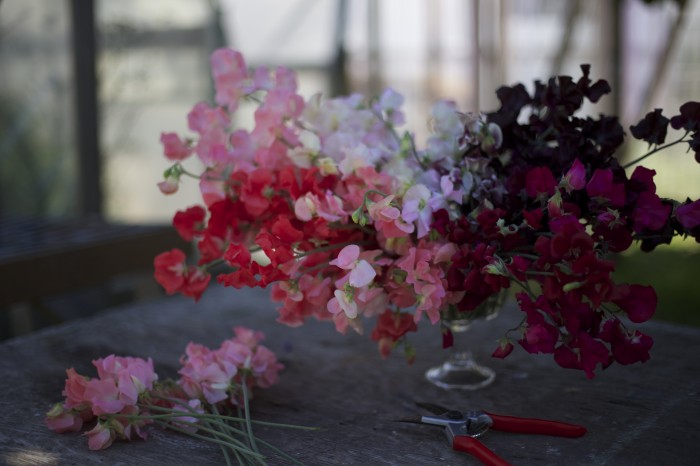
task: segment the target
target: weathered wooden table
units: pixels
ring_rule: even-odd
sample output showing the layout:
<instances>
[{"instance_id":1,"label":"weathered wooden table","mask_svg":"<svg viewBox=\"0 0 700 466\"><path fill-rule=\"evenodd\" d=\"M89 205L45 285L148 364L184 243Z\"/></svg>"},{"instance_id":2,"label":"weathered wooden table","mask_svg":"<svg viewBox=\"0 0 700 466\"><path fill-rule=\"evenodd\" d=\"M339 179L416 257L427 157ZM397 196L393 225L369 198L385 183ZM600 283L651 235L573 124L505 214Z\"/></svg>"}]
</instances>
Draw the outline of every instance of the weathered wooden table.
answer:
<instances>
[{"instance_id":1,"label":"weathered wooden table","mask_svg":"<svg viewBox=\"0 0 700 466\"><path fill-rule=\"evenodd\" d=\"M651 361L643 365L610 368L589 381L579 372L557 368L549 357L534 357L518 350L509 359L489 361L499 374L495 384L485 390L472 393L440 390L423 380L424 371L444 358L437 327L413 337L419 359L409 367L399 355L382 362L370 338L337 334L331 324L312 322L295 330L276 324L274 307L263 292L211 289L199 304L177 297L116 309L89 319L49 329L0 344L0 463L11 465L220 465L224 459L217 447L174 433L153 428L148 441L118 442L105 451L90 452L84 438L77 434L54 434L43 425L44 412L61 397L66 368L73 367L82 374L94 374L90 360L113 353L153 358L161 378L176 375L179 357L189 340L215 347L231 334L231 326L244 325L267 332L267 345L277 353L286 366L278 386L258 391L252 406L255 418L317 426L320 432L260 430L258 434L308 465L460 465L478 464L472 457L449 450L441 428L394 422L398 418L414 414L406 405L411 400L426 400L457 407L480 408L503 414L542 417L583 424L590 430L584 438L572 439L490 432L481 440L514 465L700 465L700 330L659 323L646 325L656 342ZM500 317L472 334L475 348L483 348L482 357L489 355L496 338L519 318L517 310L510 308ZM284 460L272 459L270 464L285 464Z\"/></svg>"}]
</instances>

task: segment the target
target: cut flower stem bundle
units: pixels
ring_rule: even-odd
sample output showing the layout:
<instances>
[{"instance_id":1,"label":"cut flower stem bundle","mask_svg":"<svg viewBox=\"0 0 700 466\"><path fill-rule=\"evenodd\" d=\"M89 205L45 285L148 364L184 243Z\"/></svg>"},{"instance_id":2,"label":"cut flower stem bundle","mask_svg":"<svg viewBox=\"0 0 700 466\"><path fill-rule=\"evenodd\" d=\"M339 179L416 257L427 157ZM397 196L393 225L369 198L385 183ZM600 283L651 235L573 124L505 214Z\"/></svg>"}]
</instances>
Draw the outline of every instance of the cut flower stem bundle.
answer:
<instances>
[{"instance_id":1,"label":"cut flower stem bundle","mask_svg":"<svg viewBox=\"0 0 700 466\"><path fill-rule=\"evenodd\" d=\"M82 376L73 369L68 369L64 391L65 401L56 404L46 415L46 425L57 432L82 431L84 424L92 427L85 432L90 450L107 449L116 440L147 439L146 426L154 425L218 445L222 451L226 464L255 465L267 464L268 452L290 464L302 464L298 460L255 435L254 426L289 429L316 430L309 427L261 421L252 419L250 405L252 387L266 388L277 382L277 374L282 366L271 351L259 343L264 337L262 333L236 326L234 337L223 342L220 348L213 350L193 343L189 344L181 361L180 379L159 381L152 361L131 357L109 356L93 361L98 373L96 378Z\"/></svg>"}]
</instances>

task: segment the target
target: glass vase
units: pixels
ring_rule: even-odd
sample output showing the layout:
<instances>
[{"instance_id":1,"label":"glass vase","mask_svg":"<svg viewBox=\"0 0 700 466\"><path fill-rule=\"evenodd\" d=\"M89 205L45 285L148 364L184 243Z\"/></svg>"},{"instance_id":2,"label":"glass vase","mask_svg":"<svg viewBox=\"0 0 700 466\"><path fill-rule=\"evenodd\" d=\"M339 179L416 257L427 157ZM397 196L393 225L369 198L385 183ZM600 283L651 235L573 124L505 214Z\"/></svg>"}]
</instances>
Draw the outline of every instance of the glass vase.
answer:
<instances>
[{"instance_id":1,"label":"glass vase","mask_svg":"<svg viewBox=\"0 0 700 466\"><path fill-rule=\"evenodd\" d=\"M476 362L470 350L467 331L480 322L492 320L497 316L504 303L506 292L502 291L491 296L474 310L467 312L459 312L453 306L443 313L441 324L447 328L443 329L452 333L453 342L448 359L440 365L429 369L424 376L432 383L444 389L477 390L492 384L496 376L494 370Z\"/></svg>"}]
</instances>

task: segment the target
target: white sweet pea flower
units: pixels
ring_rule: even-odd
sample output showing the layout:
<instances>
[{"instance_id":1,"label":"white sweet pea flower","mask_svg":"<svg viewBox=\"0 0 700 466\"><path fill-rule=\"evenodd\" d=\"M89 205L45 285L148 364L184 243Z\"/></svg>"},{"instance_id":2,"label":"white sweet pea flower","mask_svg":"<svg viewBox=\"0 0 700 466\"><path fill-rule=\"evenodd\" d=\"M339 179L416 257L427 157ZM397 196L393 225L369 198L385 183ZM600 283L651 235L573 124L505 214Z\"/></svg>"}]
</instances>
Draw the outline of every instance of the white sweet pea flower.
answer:
<instances>
[{"instance_id":1,"label":"white sweet pea flower","mask_svg":"<svg viewBox=\"0 0 700 466\"><path fill-rule=\"evenodd\" d=\"M289 158L293 161L296 166L307 169L311 167L314 159L318 154L321 148L321 143L319 137L315 134L313 132L304 130L300 133L299 138L301 145L290 150L288 154Z\"/></svg>"}]
</instances>

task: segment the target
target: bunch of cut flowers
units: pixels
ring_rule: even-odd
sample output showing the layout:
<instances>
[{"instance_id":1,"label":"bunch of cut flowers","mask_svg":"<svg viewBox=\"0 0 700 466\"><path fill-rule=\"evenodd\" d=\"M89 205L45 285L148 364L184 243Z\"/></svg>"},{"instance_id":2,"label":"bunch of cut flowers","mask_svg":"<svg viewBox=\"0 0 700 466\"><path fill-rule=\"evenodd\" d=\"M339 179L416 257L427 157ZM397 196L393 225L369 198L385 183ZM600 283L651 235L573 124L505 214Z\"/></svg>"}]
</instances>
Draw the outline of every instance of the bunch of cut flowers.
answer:
<instances>
[{"instance_id":1,"label":"bunch of cut flowers","mask_svg":"<svg viewBox=\"0 0 700 466\"><path fill-rule=\"evenodd\" d=\"M249 403L255 387L266 388L278 382L278 373L283 367L273 352L259 343L264 338L263 334L243 327L235 327L233 337L224 341L218 349L212 350L200 344L190 343L181 359L180 378L176 381L169 379L161 381L154 370L153 361L134 357L109 356L92 361L97 371L97 377L90 377L79 374L72 368L68 369L63 395L66 399L54 405L45 418L46 425L57 433L83 431L91 450L107 449L116 440L148 439L148 426L157 426L219 445L228 464L261 464L265 464L266 454L260 453L263 448L295 465L301 463L269 443L256 437L253 431L253 425L307 429L306 427L258 421L251 418Z\"/></svg>"},{"instance_id":2,"label":"bunch of cut flowers","mask_svg":"<svg viewBox=\"0 0 700 466\"><path fill-rule=\"evenodd\" d=\"M411 132L404 130L403 98L390 88L374 99L357 94L327 99L319 95L305 99L297 93L296 74L282 67L249 69L239 51L219 49L210 58L216 92L214 104L197 103L186 118L192 135L161 134L165 155L172 163L159 187L171 195L188 176L199 182L202 202L177 212L172 222L182 238L197 245L194 259L174 248L155 257L155 277L168 293L178 293L198 299L213 279L225 287L270 287L280 323L297 327L309 318L332 321L339 332L362 331L368 325L383 357L399 346L411 362L416 356L407 336L421 325L436 324L450 314L471 312L491 296L511 286L524 317L495 344L494 357L506 357L517 344L527 352L551 354L560 367L582 369L590 379L598 367L647 361L653 339L629 325L651 319L658 301L653 287L613 281L614 262L609 255L627 250L636 240L647 251L678 236L700 237L700 201L664 199L655 192L654 171L637 164L648 156L676 144L687 144L700 162L700 102L687 102L670 120L658 109L630 128L633 137L648 142L648 152L623 164L617 157L626 134L615 116L582 117L577 113L586 101L595 103L611 90L605 80L592 81L586 64L578 81L564 75L535 84L532 94L521 84L496 90L501 108L491 113L461 113L451 101L435 102L430 115L431 135L419 146ZM238 116L246 105L255 107L251 125L245 126ZM672 142L665 142L669 125L679 134Z\"/></svg>"}]
</instances>

